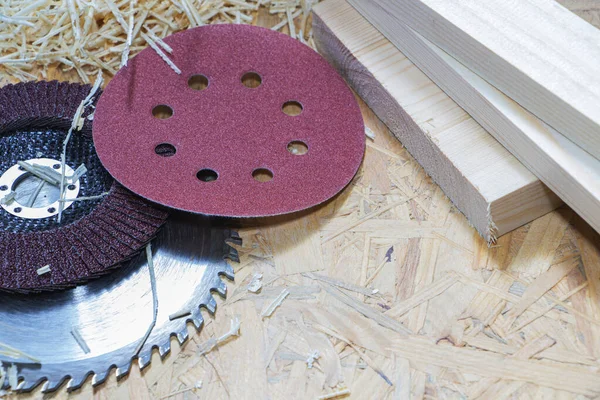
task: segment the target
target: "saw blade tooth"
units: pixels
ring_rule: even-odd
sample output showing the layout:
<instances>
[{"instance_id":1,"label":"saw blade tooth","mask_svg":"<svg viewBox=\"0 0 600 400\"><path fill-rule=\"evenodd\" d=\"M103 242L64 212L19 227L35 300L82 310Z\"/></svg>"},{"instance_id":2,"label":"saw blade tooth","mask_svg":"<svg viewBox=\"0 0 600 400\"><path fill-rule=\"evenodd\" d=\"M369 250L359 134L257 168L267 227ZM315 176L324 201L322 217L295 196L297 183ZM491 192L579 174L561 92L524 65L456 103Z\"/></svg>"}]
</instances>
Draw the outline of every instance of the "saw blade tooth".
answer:
<instances>
[{"instance_id":1,"label":"saw blade tooth","mask_svg":"<svg viewBox=\"0 0 600 400\"><path fill-rule=\"evenodd\" d=\"M239 253L236 249L231 246L227 244L226 244L224 259L227 259L234 262L240 262Z\"/></svg>"},{"instance_id":2,"label":"saw blade tooth","mask_svg":"<svg viewBox=\"0 0 600 400\"><path fill-rule=\"evenodd\" d=\"M106 371L100 372L96 372L93 376L91 381L93 386L96 386L105 382L108 377L109 370Z\"/></svg>"},{"instance_id":3,"label":"saw blade tooth","mask_svg":"<svg viewBox=\"0 0 600 400\"><path fill-rule=\"evenodd\" d=\"M198 331L201 330L203 323L203 321L195 318L191 318L193 319L191 320L194 325L194 326Z\"/></svg>"},{"instance_id":4,"label":"saw blade tooth","mask_svg":"<svg viewBox=\"0 0 600 400\"><path fill-rule=\"evenodd\" d=\"M218 286L214 289L223 297L226 297L227 291L227 286L225 282L224 281L220 281Z\"/></svg>"},{"instance_id":5,"label":"saw blade tooth","mask_svg":"<svg viewBox=\"0 0 600 400\"><path fill-rule=\"evenodd\" d=\"M231 280L234 280L234 276L235 274L234 270L232 266L226 263L226 264L222 272L219 273Z\"/></svg>"},{"instance_id":6,"label":"saw blade tooth","mask_svg":"<svg viewBox=\"0 0 600 400\"><path fill-rule=\"evenodd\" d=\"M68 392L79 389L82 386L89 375L90 374L83 374L79 376L73 376L67 383L66 389Z\"/></svg>"},{"instance_id":7,"label":"saw blade tooth","mask_svg":"<svg viewBox=\"0 0 600 400\"><path fill-rule=\"evenodd\" d=\"M213 314L216 312L217 304L215 299L211 296L207 300L205 306L208 311L212 314Z\"/></svg>"},{"instance_id":8,"label":"saw blade tooth","mask_svg":"<svg viewBox=\"0 0 600 400\"><path fill-rule=\"evenodd\" d=\"M117 367L115 371L115 372L117 379L120 379L129 374L131 367L132 363L130 359L128 362L127 362L123 365Z\"/></svg>"},{"instance_id":9,"label":"saw blade tooth","mask_svg":"<svg viewBox=\"0 0 600 400\"><path fill-rule=\"evenodd\" d=\"M232 231L229 231L229 237L227 240L227 241L241 246L243 243L243 241L238 232L234 230L230 230Z\"/></svg>"},{"instance_id":10,"label":"saw blade tooth","mask_svg":"<svg viewBox=\"0 0 600 400\"><path fill-rule=\"evenodd\" d=\"M152 348L151 348L144 352L142 349L142 353L138 356L138 364L141 370L145 368L151 363L152 353Z\"/></svg>"},{"instance_id":11,"label":"saw blade tooth","mask_svg":"<svg viewBox=\"0 0 600 400\"><path fill-rule=\"evenodd\" d=\"M200 307L199 307L192 311L192 312L188 320L192 322L197 331L200 331L204 323L204 319L200 311Z\"/></svg>"},{"instance_id":12,"label":"saw blade tooth","mask_svg":"<svg viewBox=\"0 0 600 400\"><path fill-rule=\"evenodd\" d=\"M166 342L158 347L159 355L163 358L171 351L171 347L170 338Z\"/></svg>"},{"instance_id":13,"label":"saw blade tooth","mask_svg":"<svg viewBox=\"0 0 600 400\"><path fill-rule=\"evenodd\" d=\"M187 325L185 325L181 331L176 334L177 339L180 345L181 345L188 339L189 335L187 328Z\"/></svg>"},{"instance_id":14,"label":"saw blade tooth","mask_svg":"<svg viewBox=\"0 0 600 400\"><path fill-rule=\"evenodd\" d=\"M64 382L67 378L68 377L63 377L59 379L50 379L46 381L43 385L42 389L42 393L52 392L57 390Z\"/></svg>"},{"instance_id":15,"label":"saw blade tooth","mask_svg":"<svg viewBox=\"0 0 600 400\"><path fill-rule=\"evenodd\" d=\"M36 381L34 380L26 381L28 380L21 380L18 384L16 390L18 392L29 392L33 390L36 387L43 381L44 381L44 377ZM8 382L5 383L5 388L7 388Z\"/></svg>"}]
</instances>

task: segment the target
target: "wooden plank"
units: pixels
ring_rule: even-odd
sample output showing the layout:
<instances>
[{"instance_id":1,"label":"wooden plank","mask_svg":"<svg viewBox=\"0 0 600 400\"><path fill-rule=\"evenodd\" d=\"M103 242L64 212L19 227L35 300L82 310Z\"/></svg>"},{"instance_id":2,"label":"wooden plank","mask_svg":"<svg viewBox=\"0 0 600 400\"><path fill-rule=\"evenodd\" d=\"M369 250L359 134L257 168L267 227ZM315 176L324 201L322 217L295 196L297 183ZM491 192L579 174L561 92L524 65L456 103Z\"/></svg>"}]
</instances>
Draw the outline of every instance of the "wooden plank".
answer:
<instances>
[{"instance_id":1,"label":"wooden plank","mask_svg":"<svg viewBox=\"0 0 600 400\"><path fill-rule=\"evenodd\" d=\"M339 71L404 145L486 240L491 243L497 237L552 210L561 202L503 147L410 61L351 7L344 0L330 0L316 6L314 10L313 27L316 45L320 52Z\"/></svg>"},{"instance_id":2,"label":"wooden plank","mask_svg":"<svg viewBox=\"0 0 600 400\"><path fill-rule=\"evenodd\" d=\"M369 14L396 24L401 23L407 25L439 47L541 119L594 156L600 158L600 83L598 64L600 57L600 31L551 0L491 1L467 0L407 0L399 2L392 0L351 0L352 4L363 10L370 9ZM404 33L396 29L394 35L399 36ZM381 28L381 21L375 24Z\"/></svg>"},{"instance_id":3,"label":"wooden plank","mask_svg":"<svg viewBox=\"0 0 600 400\"><path fill-rule=\"evenodd\" d=\"M360 10L381 28L383 33L447 93L466 110L521 161L591 225L600 232L600 161L596 159L530 113L420 35L388 14L382 15L380 6L367 2L360 2Z\"/></svg>"}]
</instances>

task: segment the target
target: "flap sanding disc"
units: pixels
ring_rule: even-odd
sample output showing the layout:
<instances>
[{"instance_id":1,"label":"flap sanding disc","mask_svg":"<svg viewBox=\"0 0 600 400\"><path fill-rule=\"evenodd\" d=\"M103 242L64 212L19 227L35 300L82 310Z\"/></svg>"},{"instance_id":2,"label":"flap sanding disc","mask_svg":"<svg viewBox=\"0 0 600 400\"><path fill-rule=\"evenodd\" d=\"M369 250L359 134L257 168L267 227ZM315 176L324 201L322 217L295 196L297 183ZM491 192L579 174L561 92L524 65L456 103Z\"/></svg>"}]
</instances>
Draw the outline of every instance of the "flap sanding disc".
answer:
<instances>
[{"instance_id":1,"label":"flap sanding disc","mask_svg":"<svg viewBox=\"0 0 600 400\"><path fill-rule=\"evenodd\" d=\"M167 212L133 194L114 181L101 164L95 152L91 136L91 126L87 119L81 130L73 133L66 152L66 163L71 171L83 164L88 171L76 181L67 182L66 193L68 197L88 198L82 201L67 202L60 223L56 217L60 190L57 186L43 181L18 167L23 160L32 165L46 161L58 171L64 140L78 106L90 93L91 86L54 81L21 83L0 88L0 200L0 291L26 293L67 288L109 272L138 253L155 235L168 217ZM41 267L47 267L46 273L37 273ZM15 195L13 200L6 200L11 192Z\"/></svg>"},{"instance_id":2,"label":"flap sanding disc","mask_svg":"<svg viewBox=\"0 0 600 400\"><path fill-rule=\"evenodd\" d=\"M168 56L181 71L178 75L150 48L145 49L120 70L109 84L98 102L93 125L93 137L100 160L113 177L136 194L165 206L202 214L243 217L277 215L302 210L326 201L344 188L357 172L364 153L364 127L357 101L343 80L325 60L309 47L283 34L266 29L247 25L216 25L196 28L169 36L164 41L173 50Z\"/></svg>"}]
</instances>

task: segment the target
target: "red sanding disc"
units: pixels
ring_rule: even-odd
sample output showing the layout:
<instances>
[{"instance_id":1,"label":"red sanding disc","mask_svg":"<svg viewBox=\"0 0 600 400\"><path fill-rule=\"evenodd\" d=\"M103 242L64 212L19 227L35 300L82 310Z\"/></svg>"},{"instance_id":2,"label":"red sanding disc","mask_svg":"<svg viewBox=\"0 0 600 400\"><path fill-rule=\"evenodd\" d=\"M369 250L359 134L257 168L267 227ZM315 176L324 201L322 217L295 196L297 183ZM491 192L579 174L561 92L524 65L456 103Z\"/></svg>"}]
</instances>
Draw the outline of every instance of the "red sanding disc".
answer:
<instances>
[{"instance_id":1,"label":"red sanding disc","mask_svg":"<svg viewBox=\"0 0 600 400\"><path fill-rule=\"evenodd\" d=\"M97 151L102 163L115 179L140 196L169 207L202 214L245 217L275 215L302 210L326 201L344 188L356 173L364 153L364 125L357 101L343 80L325 60L309 47L283 34L266 29L247 25L216 25L191 29L168 37L164 40L173 50L168 56L182 72L178 75L150 48L145 49L114 77L99 100L93 123L93 135Z\"/></svg>"}]
</instances>

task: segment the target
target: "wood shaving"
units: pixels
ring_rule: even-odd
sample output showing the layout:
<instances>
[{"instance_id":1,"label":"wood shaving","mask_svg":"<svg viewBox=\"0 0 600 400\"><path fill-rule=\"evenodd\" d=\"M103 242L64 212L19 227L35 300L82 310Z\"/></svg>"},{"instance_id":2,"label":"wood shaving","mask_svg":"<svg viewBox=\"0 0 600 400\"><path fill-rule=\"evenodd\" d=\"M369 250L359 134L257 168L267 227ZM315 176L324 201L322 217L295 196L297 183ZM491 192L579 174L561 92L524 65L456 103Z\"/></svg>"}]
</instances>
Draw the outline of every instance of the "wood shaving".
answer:
<instances>
[{"instance_id":1,"label":"wood shaving","mask_svg":"<svg viewBox=\"0 0 600 400\"><path fill-rule=\"evenodd\" d=\"M144 336L137 346L133 356L137 356L146 342L151 333L155 326L157 321L158 311L158 298L156 284L156 280L153 261L151 242L146 247L146 252L148 267L149 271L153 302L153 318Z\"/></svg>"},{"instance_id":2,"label":"wood shaving","mask_svg":"<svg viewBox=\"0 0 600 400\"><path fill-rule=\"evenodd\" d=\"M197 389L201 389L203 385L202 381L197 381L195 385L191 387L184 388L173 392L160 398L161 400L176 396L177 395L189 392Z\"/></svg>"},{"instance_id":3,"label":"wood shaving","mask_svg":"<svg viewBox=\"0 0 600 400\"><path fill-rule=\"evenodd\" d=\"M306 360L307 366L310 369L312 369L314 365L314 362L320 358L320 353L318 350L314 350L308 357Z\"/></svg>"},{"instance_id":4,"label":"wood shaving","mask_svg":"<svg viewBox=\"0 0 600 400\"><path fill-rule=\"evenodd\" d=\"M284 288L276 298L262 311L261 315L262 319L270 317L278 307L282 304L285 299L290 293L290 291L286 288Z\"/></svg>"},{"instance_id":5,"label":"wood shaving","mask_svg":"<svg viewBox=\"0 0 600 400\"><path fill-rule=\"evenodd\" d=\"M71 331L71 333L75 340L78 344L85 354L89 354L91 351L89 347L80 332L78 328L79 327L73 327Z\"/></svg>"},{"instance_id":6,"label":"wood shaving","mask_svg":"<svg viewBox=\"0 0 600 400\"><path fill-rule=\"evenodd\" d=\"M230 329L226 333L221 336L217 338L212 338L203 343L199 345L197 353L200 355L205 355L217 347L230 339L230 338L239 336L241 332L239 332L241 324L239 319L240 318L236 316L231 320L230 325Z\"/></svg>"},{"instance_id":7,"label":"wood shaving","mask_svg":"<svg viewBox=\"0 0 600 400\"><path fill-rule=\"evenodd\" d=\"M326 400L333 399L345 396L349 396L351 393L349 389L343 389L341 390L320 396L316 399L321 400Z\"/></svg>"},{"instance_id":8,"label":"wood shaving","mask_svg":"<svg viewBox=\"0 0 600 400\"><path fill-rule=\"evenodd\" d=\"M168 57L152 39L147 35L143 33L139 33L142 37L154 51L158 54L160 58L164 60L175 73L180 74L181 74L181 70L175 65L173 61L168 58Z\"/></svg>"},{"instance_id":9,"label":"wood shaving","mask_svg":"<svg viewBox=\"0 0 600 400\"><path fill-rule=\"evenodd\" d=\"M15 200L16 196L16 192L12 191L10 192L1 199L0 200L0 204L4 205L8 205L12 203Z\"/></svg>"},{"instance_id":10,"label":"wood shaving","mask_svg":"<svg viewBox=\"0 0 600 400\"><path fill-rule=\"evenodd\" d=\"M23 161L17 161L17 164L26 171L39 178L57 187L60 183L60 180L55 176L49 174L48 172L36 165L33 165Z\"/></svg>"},{"instance_id":11,"label":"wood shaving","mask_svg":"<svg viewBox=\"0 0 600 400\"><path fill-rule=\"evenodd\" d=\"M18 369L16 364L11 364L7 371L7 377L10 389L17 389L18 385Z\"/></svg>"},{"instance_id":12,"label":"wood shaving","mask_svg":"<svg viewBox=\"0 0 600 400\"><path fill-rule=\"evenodd\" d=\"M46 265L36 270L37 274L38 275L40 276L51 272L51 270L50 265Z\"/></svg>"},{"instance_id":13,"label":"wood shaving","mask_svg":"<svg viewBox=\"0 0 600 400\"><path fill-rule=\"evenodd\" d=\"M170 315L169 316L169 320L173 320L188 316L189 314L190 316L191 312L190 310L181 310L177 312Z\"/></svg>"},{"instance_id":14,"label":"wood shaving","mask_svg":"<svg viewBox=\"0 0 600 400\"><path fill-rule=\"evenodd\" d=\"M82 117L87 107L91 105L96 94L100 88L103 82L103 78L102 71L99 71L93 86L88 95L79 105L76 111L71 125L63 142L61 158L60 198L58 214L58 221L60 224L62 217L62 213L64 209L65 192L66 170L66 154L68 145L71 137L74 131L78 131L83 127L84 121Z\"/></svg>"},{"instance_id":15,"label":"wood shaving","mask_svg":"<svg viewBox=\"0 0 600 400\"><path fill-rule=\"evenodd\" d=\"M364 287L351 284L335 279L326 276L308 272L309 273L303 273L303 275L309 278L327 283L331 285L335 286L351 291L365 295L371 297L375 296L378 292L378 289L368 288L364 288Z\"/></svg>"},{"instance_id":16,"label":"wood shaving","mask_svg":"<svg viewBox=\"0 0 600 400\"><path fill-rule=\"evenodd\" d=\"M40 360L34 357L22 352L14 347L1 343L0 344L0 356L5 356L16 360L19 359L26 359L36 364L41 364ZM0 383L0 389L2 386Z\"/></svg>"},{"instance_id":17,"label":"wood shaving","mask_svg":"<svg viewBox=\"0 0 600 400\"><path fill-rule=\"evenodd\" d=\"M86 84L100 71L112 76L134 56L146 47L147 41L143 35L168 53L170 52L161 38L191 27L225 23L254 23L258 7L268 7L271 14L276 14L281 18L272 28L276 30L286 29L298 40L313 45L311 28L307 21L315 1L290 1L248 0L195 1L189 0L88 1L76 0L13 0L2 5L0 19L0 66L9 75L18 80L33 80L47 77L52 70L75 74Z\"/></svg>"},{"instance_id":18,"label":"wood shaving","mask_svg":"<svg viewBox=\"0 0 600 400\"><path fill-rule=\"evenodd\" d=\"M59 199L60 204L61 203L74 202L83 201L90 201L97 200L101 199L105 197L110 193L108 192L104 192L99 195L93 196L85 196L74 198Z\"/></svg>"},{"instance_id":19,"label":"wood shaving","mask_svg":"<svg viewBox=\"0 0 600 400\"><path fill-rule=\"evenodd\" d=\"M252 293L258 293L261 291L263 284L262 280L263 276L263 275L259 273L255 273L247 287L247 290Z\"/></svg>"}]
</instances>

